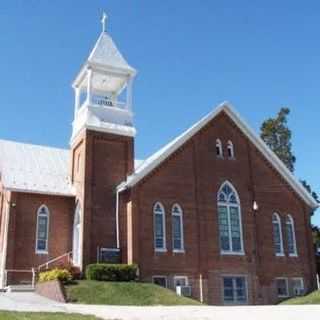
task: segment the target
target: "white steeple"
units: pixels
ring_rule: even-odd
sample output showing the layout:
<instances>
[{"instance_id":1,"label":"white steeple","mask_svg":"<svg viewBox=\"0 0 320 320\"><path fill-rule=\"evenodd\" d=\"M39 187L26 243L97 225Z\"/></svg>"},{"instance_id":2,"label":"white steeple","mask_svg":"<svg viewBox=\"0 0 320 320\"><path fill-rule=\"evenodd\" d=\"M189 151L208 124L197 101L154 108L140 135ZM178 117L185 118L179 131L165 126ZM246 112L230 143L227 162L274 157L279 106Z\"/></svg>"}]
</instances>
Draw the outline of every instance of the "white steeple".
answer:
<instances>
[{"instance_id":1,"label":"white steeple","mask_svg":"<svg viewBox=\"0 0 320 320\"><path fill-rule=\"evenodd\" d=\"M102 32L88 58L78 74L73 84L75 92L75 112L74 117L72 139L76 136L78 132L84 128L100 131L129 136L134 136L136 131L133 125L132 100L132 88L133 80L136 74L136 70L129 65L120 53L112 39L106 31L106 23L107 17L104 12L101 22L102 24Z\"/></svg>"}]
</instances>

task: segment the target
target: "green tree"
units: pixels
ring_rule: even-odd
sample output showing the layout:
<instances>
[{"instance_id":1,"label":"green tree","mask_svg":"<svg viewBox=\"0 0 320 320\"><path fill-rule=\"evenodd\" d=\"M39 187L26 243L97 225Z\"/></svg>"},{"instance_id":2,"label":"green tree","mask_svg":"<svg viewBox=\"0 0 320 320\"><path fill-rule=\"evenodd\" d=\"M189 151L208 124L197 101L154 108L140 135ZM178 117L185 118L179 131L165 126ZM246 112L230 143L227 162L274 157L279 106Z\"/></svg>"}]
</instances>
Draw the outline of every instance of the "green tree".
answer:
<instances>
[{"instance_id":1,"label":"green tree","mask_svg":"<svg viewBox=\"0 0 320 320\"><path fill-rule=\"evenodd\" d=\"M271 149L287 167L291 172L294 172L294 166L296 159L292 151L292 145L291 140L292 134L290 130L287 125L287 117L291 111L287 108L281 108L281 109L275 118L270 118L263 122L261 128L261 137L265 142Z\"/></svg>"},{"instance_id":2,"label":"green tree","mask_svg":"<svg viewBox=\"0 0 320 320\"><path fill-rule=\"evenodd\" d=\"M316 202L320 203L318 194L314 191L313 191L311 187L306 181L307 180L301 180L302 185L305 187L305 188L311 195L316 201ZM314 213L314 211L312 211L311 214L312 216ZM320 241L320 236L319 238ZM318 234L320 235L320 233Z\"/></svg>"},{"instance_id":3,"label":"green tree","mask_svg":"<svg viewBox=\"0 0 320 320\"><path fill-rule=\"evenodd\" d=\"M319 227L313 225L312 228L313 241L317 248L320 248L320 231Z\"/></svg>"}]
</instances>

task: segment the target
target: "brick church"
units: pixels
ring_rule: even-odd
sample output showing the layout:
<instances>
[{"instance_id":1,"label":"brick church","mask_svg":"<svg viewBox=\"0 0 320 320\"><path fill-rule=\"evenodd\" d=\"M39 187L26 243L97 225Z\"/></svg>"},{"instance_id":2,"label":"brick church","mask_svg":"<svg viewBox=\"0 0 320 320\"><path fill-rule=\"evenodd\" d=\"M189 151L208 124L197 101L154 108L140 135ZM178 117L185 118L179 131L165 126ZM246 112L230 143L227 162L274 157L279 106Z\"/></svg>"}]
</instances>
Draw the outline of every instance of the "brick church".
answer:
<instances>
[{"instance_id":1,"label":"brick church","mask_svg":"<svg viewBox=\"0 0 320 320\"><path fill-rule=\"evenodd\" d=\"M17 283L27 283L32 275L31 271L51 266L64 259L70 259L72 264L82 270L90 263L107 262L136 263L139 267L139 278L172 289L181 286L195 298L209 304L271 304L291 296L300 295L315 289L316 283L315 261L310 224L310 212L318 205L300 183L232 107L229 103L223 103L153 155L143 161L135 159L134 145L136 132L133 120L132 85L137 72L126 61L104 28L94 47L72 84L75 94L74 118L69 150L0 140L0 282L2 287Z\"/></svg>"}]
</instances>

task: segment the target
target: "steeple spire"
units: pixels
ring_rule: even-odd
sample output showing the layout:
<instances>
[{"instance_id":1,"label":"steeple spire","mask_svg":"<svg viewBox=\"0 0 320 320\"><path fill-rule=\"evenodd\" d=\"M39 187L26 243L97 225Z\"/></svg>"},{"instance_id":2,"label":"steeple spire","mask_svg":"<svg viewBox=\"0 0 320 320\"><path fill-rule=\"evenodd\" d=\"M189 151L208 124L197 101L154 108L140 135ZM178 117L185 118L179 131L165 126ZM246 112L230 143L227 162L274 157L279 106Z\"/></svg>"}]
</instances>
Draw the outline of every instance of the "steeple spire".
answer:
<instances>
[{"instance_id":1,"label":"steeple spire","mask_svg":"<svg viewBox=\"0 0 320 320\"><path fill-rule=\"evenodd\" d=\"M106 22L108 18L107 14L104 12L103 13L101 21L102 27L102 31L103 33L106 32Z\"/></svg>"}]
</instances>

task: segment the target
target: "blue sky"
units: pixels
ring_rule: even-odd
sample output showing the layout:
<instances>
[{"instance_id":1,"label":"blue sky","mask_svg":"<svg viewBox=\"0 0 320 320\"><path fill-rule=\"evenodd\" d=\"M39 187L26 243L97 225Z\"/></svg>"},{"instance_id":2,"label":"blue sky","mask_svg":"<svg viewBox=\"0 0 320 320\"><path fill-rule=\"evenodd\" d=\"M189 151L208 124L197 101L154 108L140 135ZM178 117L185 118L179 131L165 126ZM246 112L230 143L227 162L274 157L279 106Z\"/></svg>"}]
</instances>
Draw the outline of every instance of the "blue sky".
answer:
<instances>
[{"instance_id":1,"label":"blue sky","mask_svg":"<svg viewBox=\"0 0 320 320\"><path fill-rule=\"evenodd\" d=\"M1 96L0 138L68 148L73 112L73 94L70 84L94 44L101 30L100 19L102 10L106 10L109 16L108 29L124 56L139 71L134 88L134 108L138 133L136 140L136 154L138 158L145 158L211 110L219 103L225 100L229 100L256 131L263 120L277 113L281 106L288 106L291 110L289 125L293 132L293 148L297 158L296 175L307 180L316 191L320 194L320 172L319 168L320 148L319 137L320 105L319 84L320 65L319 61L320 51L320 2L311 0L307 2L297 1L216 1L212 0L192 1L149 0L131 1L115 0L101 1L93 0L87 1L9 0L0 2L1 76L0 80ZM312 220L320 226L320 212Z\"/></svg>"}]
</instances>

